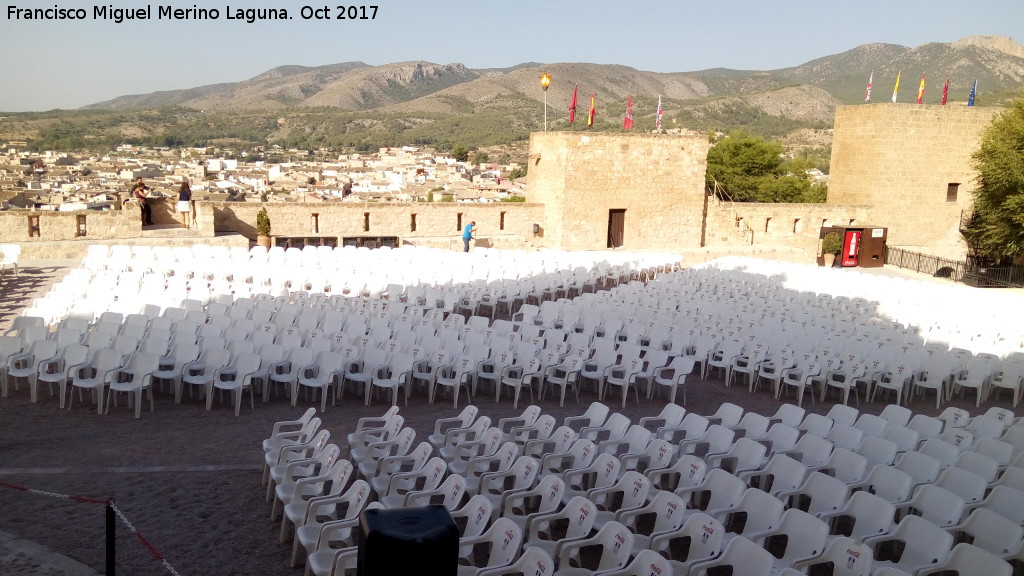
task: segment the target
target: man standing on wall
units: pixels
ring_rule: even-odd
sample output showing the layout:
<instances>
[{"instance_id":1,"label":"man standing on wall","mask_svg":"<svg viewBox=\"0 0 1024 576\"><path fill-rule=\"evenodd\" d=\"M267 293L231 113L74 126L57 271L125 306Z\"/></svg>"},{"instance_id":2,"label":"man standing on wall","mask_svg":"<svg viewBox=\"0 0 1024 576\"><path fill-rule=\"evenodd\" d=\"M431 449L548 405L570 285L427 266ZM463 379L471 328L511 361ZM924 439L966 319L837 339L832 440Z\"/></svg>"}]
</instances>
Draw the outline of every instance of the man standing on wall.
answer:
<instances>
[{"instance_id":1,"label":"man standing on wall","mask_svg":"<svg viewBox=\"0 0 1024 576\"><path fill-rule=\"evenodd\" d=\"M141 213L142 226L153 225L152 218L151 208L148 203L149 193L152 189L145 185L141 177L136 180L133 190L133 197L139 202Z\"/></svg>"},{"instance_id":2,"label":"man standing on wall","mask_svg":"<svg viewBox=\"0 0 1024 576\"><path fill-rule=\"evenodd\" d=\"M470 246L470 242L473 238L473 234L475 230L475 221L472 221L464 227L463 233L462 237L464 242L464 252L469 252Z\"/></svg>"}]
</instances>

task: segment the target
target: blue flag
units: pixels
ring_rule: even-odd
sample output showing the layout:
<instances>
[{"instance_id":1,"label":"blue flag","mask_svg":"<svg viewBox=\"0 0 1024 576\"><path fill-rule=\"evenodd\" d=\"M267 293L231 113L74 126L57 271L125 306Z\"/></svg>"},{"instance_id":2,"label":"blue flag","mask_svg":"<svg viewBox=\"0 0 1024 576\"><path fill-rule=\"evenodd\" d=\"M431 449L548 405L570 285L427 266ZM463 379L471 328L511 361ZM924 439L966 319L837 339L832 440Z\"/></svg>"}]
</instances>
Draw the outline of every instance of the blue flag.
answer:
<instances>
[{"instance_id":1,"label":"blue flag","mask_svg":"<svg viewBox=\"0 0 1024 576\"><path fill-rule=\"evenodd\" d=\"M977 80L975 80L968 99L967 106L974 106L976 94L977 84Z\"/></svg>"}]
</instances>

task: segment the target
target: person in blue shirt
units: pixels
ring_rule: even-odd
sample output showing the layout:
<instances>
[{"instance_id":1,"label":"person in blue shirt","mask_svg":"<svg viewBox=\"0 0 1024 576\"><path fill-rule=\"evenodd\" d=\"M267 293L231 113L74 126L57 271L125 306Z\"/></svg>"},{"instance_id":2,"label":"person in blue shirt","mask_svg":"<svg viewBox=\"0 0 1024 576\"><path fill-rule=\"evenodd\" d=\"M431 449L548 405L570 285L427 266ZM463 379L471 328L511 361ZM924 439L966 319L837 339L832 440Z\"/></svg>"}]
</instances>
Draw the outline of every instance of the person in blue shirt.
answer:
<instances>
[{"instance_id":1,"label":"person in blue shirt","mask_svg":"<svg viewBox=\"0 0 1024 576\"><path fill-rule=\"evenodd\" d=\"M463 233L462 237L464 242L464 252L468 252L470 248L470 242L473 238L473 234L475 230L475 221L472 221L464 227Z\"/></svg>"}]
</instances>

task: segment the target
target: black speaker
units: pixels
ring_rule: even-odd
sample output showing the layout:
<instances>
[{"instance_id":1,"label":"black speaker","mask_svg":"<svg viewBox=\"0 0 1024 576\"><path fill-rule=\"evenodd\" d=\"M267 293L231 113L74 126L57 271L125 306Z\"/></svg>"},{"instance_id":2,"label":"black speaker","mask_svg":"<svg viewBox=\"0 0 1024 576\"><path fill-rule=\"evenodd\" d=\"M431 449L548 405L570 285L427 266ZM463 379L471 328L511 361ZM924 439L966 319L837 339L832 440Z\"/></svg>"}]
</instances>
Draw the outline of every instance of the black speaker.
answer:
<instances>
[{"instance_id":1,"label":"black speaker","mask_svg":"<svg viewBox=\"0 0 1024 576\"><path fill-rule=\"evenodd\" d=\"M447 509L441 505L430 505L425 507L390 509L366 509L360 516L360 529L358 533L358 559L357 576L394 576L404 574L429 574L433 576L455 576L458 567L459 535L458 528Z\"/></svg>"}]
</instances>

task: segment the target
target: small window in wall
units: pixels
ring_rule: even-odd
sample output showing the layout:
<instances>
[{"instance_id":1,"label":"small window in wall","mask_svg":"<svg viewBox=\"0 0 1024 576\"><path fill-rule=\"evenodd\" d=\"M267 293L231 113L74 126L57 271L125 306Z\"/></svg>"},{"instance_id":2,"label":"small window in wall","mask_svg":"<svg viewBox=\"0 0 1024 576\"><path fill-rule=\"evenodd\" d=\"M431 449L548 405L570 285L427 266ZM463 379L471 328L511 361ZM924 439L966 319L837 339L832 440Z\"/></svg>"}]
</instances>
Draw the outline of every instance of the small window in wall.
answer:
<instances>
[{"instance_id":1,"label":"small window in wall","mask_svg":"<svg viewBox=\"0 0 1024 576\"><path fill-rule=\"evenodd\" d=\"M799 218L795 219L794 218L792 232L795 233L799 232L801 229L800 224L801 220Z\"/></svg>"},{"instance_id":2,"label":"small window in wall","mask_svg":"<svg viewBox=\"0 0 1024 576\"><path fill-rule=\"evenodd\" d=\"M829 227L829 224L828 219L822 219L820 227L822 228Z\"/></svg>"},{"instance_id":3,"label":"small window in wall","mask_svg":"<svg viewBox=\"0 0 1024 576\"><path fill-rule=\"evenodd\" d=\"M311 233L315 234L319 233L319 213L311 213Z\"/></svg>"},{"instance_id":4,"label":"small window in wall","mask_svg":"<svg viewBox=\"0 0 1024 576\"><path fill-rule=\"evenodd\" d=\"M767 217L765 221L764 232L767 233L770 231L770 226L772 219L773 218Z\"/></svg>"},{"instance_id":5,"label":"small window in wall","mask_svg":"<svg viewBox=\"0 0 1024 576\"><path fill-rule=\"evenodd\" d=\"M854 226L856 221L855 219L849 219L848 224L848 226Z\"/></svg>"},{"instance_id":6,"label":"small window in wall","mask_svg":"<svg viewBox=\"0 0 1024 576\"><path fill-rule=\"evenodd\" d=\"M415 232L417 228L416 215L415 213L414 213L410 215L410 230L411 232Z\"/></svg>"},{"instance_id":7,"label":"small window in wall","mask_svg":"<svg viewBox=\"0 0 1024 576\"><path fill-rule=\"evenodd\" d=\"M506 212L504 211L503 210L500 214L499 226L499 230L504 230L505 228L505 222Z\"/></svg>"},{"instance_id":8,"label":"small window in wall","mask_svg":"<svg viewBox=\"0 0 1024 576\"><path fill-rule=\"evenodd\" d=\"M959 183L949 183L947 187L946 202L956 202L958 193Z\"/></svg>"},{"instance_id":9,"label":"small window in wall","mask_svg":"<svg viewBox=\"0 0 1024 576\"><path fill-rule=\"evenodd\" d=\"M87 215L76 215L76 237L83 237L87 236Z\"/></svg>"},{"instance_id":10,"label":"small window in wall","mask_svg":"<svg viewBox=\"0 0 1024 576\"><path fill-rule=\"evenodd\" d=\"M462 223L463 219L463 213L457 213L457 223L456 230L458 231L462 231L463 225Z\"/></svg>"},{"instance_id":11,"label":"small window in wall","mask_svg":"<svg viewBox=\"0 0 1024 576\"><path fill-rule=\"evenodd\" d=\"M370 231L370 213L368 212L364 212L363 219L363 231L366 232Z\"/></svg>"},{"instance_id":12,"label":"small window in wall","mask_svg":"<svg viewBox=\"0 0 1024 576\"><path fill-rule=\"evenodd\" d=\"M31 237L40 237L40 216L36 215L28 215L28 235L31 239Z\"/></svg>"}]
</instances>

